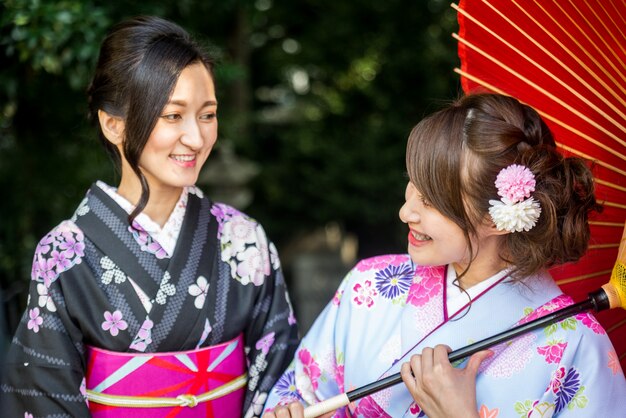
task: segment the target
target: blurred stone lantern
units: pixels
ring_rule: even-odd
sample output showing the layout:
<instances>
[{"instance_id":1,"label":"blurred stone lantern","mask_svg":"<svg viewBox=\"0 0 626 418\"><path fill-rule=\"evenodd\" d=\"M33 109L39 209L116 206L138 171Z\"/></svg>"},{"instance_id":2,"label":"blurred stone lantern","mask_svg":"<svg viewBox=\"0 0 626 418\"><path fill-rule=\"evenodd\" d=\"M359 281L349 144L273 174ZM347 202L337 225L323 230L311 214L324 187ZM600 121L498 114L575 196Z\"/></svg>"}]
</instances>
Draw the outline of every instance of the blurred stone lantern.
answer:
<instances>
[{"instance_id":1,"label":"blurred stone lantern","mask_svg":"<svg viewBox=\"0 0 626 418\"><path fill-rule=\"evenodd\" d=\"M221 139L217 144L199 176L198 185L205 189L212 200L225 203L239 209L244 209L252 202L253 196L253 192L247 185L260 171L259 165L249 160L240 157L235 154L234 145L231 140Z\"/></svg>"}]
</instances>

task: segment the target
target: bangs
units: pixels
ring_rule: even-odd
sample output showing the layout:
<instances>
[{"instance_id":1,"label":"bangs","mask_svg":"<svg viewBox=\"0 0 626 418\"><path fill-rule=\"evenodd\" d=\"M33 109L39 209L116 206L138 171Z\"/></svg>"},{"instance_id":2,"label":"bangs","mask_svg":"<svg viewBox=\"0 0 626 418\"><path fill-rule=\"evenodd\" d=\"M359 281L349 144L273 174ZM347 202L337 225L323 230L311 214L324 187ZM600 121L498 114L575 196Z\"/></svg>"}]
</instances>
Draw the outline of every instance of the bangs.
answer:
<instances>
[{"instance_id":1,"label":"bangs","mask_svg":"<svg viewBox=\"0 0 626 418\"><path fill-rule=\"evenodd\" d=\"M453 202L461 202L461 172L464 136L464 122L466 118L466 109L457 107L452 107L440 111L424 119L414 127L408 139L406 161L409 178L422 195L426 199L438 210L458 223L464 218L463 212Z\"/></svg>"}]
</instances>

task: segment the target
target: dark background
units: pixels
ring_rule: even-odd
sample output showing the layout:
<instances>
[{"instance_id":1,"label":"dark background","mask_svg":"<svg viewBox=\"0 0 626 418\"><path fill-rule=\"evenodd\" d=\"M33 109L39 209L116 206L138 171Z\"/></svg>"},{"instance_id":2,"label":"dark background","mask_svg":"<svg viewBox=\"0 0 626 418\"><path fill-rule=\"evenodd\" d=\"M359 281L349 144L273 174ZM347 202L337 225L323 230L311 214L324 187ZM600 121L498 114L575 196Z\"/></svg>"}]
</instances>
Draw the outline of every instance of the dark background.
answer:
<instances>
[{"instance_id":1,"label":"dark background","mask_svg":"<svg viewBox=\"0 0 626 418\"><path fill-rule=\"evenodd\" d=\"M279 250L302 333L332 295L342 276L357 259L377 254L406 251L406 230L397 217L406 182L404 155L406 140L412 126L424 116L460 94L458 78L452 71L459 61L451 33L457 30L456 16L448 1L436 0L317 0L160 0L157 5L146 5L144 1L115 2L72 0L64 1L4 0L0 7L0 215L0 327L4 328L4 339L14 331L26 302L33 252L38 240L61 220L69 218L90 184L98 178L117 186L118 177L87 120L85 92L102 37L112 24L136 14L153 14L175 21L197 36L211 43L221 59L216 73L221 134L198 184L214 199L232 204L260 221Z\"/></svg>"}]
</instances>

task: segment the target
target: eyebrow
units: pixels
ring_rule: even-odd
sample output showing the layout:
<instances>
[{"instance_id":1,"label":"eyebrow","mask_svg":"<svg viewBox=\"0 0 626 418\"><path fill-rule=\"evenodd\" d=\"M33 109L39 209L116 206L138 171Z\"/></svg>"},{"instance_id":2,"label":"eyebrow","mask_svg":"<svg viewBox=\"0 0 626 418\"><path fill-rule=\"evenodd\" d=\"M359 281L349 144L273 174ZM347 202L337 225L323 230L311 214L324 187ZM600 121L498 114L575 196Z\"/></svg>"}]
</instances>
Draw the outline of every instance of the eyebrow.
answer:
<instances>
[{"instance_id":1,"label":"eyebrow","mask_svg":"<svg viewBox=\"0 0 626 418\"><path fill-rule=\"evenodd\" d=\"M177 105L183 107L187 106L187 102L186 102L182 100L172 100L167 103L167 105ZM217 101L216 101L208 100L210 101L205 101L202 105L202 107L213 106L217 106Z\"/></svg>"}]
</instances>

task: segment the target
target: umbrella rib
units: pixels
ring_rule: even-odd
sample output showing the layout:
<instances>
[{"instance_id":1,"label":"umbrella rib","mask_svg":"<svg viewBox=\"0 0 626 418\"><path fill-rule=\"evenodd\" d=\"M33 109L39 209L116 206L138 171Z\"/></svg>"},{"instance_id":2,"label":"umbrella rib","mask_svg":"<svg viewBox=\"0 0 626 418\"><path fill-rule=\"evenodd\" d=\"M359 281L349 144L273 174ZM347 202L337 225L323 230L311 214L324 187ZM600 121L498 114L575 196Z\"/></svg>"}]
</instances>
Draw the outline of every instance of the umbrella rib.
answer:
<instances>
[{"instance_id":1,"label":"umbrella rib","mask_svg":"<svg viewBox=\"0 0 626 418\"><path fill-rule=\"evenodd\" d=\"M592 12L603 26L607 32L611 37L615 43L622 51L622 53L626 54L626 50L623 46L621 42L617 39L613 31L608 28L605 24L604 19L601 19L599 15L596 13L595 9L590 6L587 0L585 0L585 3ZM603 2L598 2L598 4L604 13L604 16L611 21L616 30L624 37L624 34L620 30L612 15L608 13L603 4Z\"/></svg>"},{"instance_id":2,"label":"umbrella rib","mask_svg":"<svg viewBox=\"0 0 626 418\"><path fill-rule=\"evenodd\" d=\"M579 30L587 40L595 46L595 48L616 72L626 81L626 79L622 73L619 69L615 67L615 62L607 57L597 44L590 39L586 32L582 31L575 19L564 11L561 5L557 2L553 0L553 2L569 19ZM620 58L615 53L612 47L606 42L605 37L599 34L595 27L572 1L573 0L569 0L569 2L574 8L592 31L598 36L600 40L605 46L612 54L617 61L623 64Z\"/></svg>"},{"instance_id":3,"label":"umbrella rib","mask_svg":"<svg viewBox=\"0 0 626 418\"><path fill-rule=\"evenodd\" d=\"M535 88L587 122L615 140L622 145L626 147L626 142L622 141L613 134L595 122L553 95L529 80L520 75L491 56L487 54L456 34L452 34L454 38L470 47L494 62L503 68ZM578 134L588 141L621 159L626 160L626 155L623 154L598 141L593 139L577 130L545 114L537 109L539 113L554 121L559 123L561 126L566 127L571 131ZM458 69L455 69L456 72L478 82L476 77L469 77L469 74ZM616 171L623 175L626 175L622 170L616 169ZM489 84L483 82L482 85L491 88ZM492 88L495 91L499 89Z\"/></svg>"},{"instance_id":4,"label":"umbrella rib","mask_svg":"<svg viewBox=\"0 0 626 418\"><path fill-rule=\"evenodd\" d=\"M615 324L605 331L608 333L612 332L626 324L626 319L623 320Z\"/></svg>"},{"instance_id":5,"label":"umbrella rib","mask_svg":"<svg viewBox=\"0 0 626 418\"><path fill-rule=\"evenodd\" d=\"M567 89L582 101L594 109L618 128L626 133L626 128L608 115L601 109L580 93L565 83L558 77L532 59L527 55L497 34L491 29L468 13L468 12L453 5L456 10L470 20L521 56L556 82ZM562 68L566 71L590 91L594 97L599 97L604 98L604 96L593 87L582 77L565 64L558 58L500 11L486 1L484 3L505 20L521 34L539 48ZM583 65L585 69L589 73L615 98L621 103L623 107L626 107L626 102L618 95L600 78L589 68ZM619 108L609 101L604 101L610 108L624 119L626 119L626 115ZM564 45L560 44L561 48L572 56L572 52L567 49ZM482 55L487 56L475 46L473 49ZM535 24L540 27L547 33L548 32L535 21ZM453 37L459 39L453 33ZM553 38L552 34L549 35Z\"/></svg>"},{"instance_id":6,"label":"umbrella rib","mask_svg":"<svg viewBox=\"0 0 626 418\"><path fill-rule=\"evenodd\" d=\"M615 3L611 0L610 2L613 7L614 10L616 15L621 18L623 24L626 26L626 18L625 18L623 13L620 13L620 12L615 5ZM621 26L617 25L615 25L619 28ZM624 37L624 35L620 30L620 34L621 32Z\"/></svg>"},{"instance_id":7,"label":"umbrella rib","mask_svg":"<svg viewBox=\"0 0 626 418\"><path fill-rule=\"evenodd\" d=\"M593 55L588 52L569 32L564 29L556 19L552 16L535 0L535 2L539 8L543 10L546 15L553 21L555 25L559 27L564 33L568 34L569 39L577 45L580 50L584 52L587 57L599 67L606 76L610 78L613 83L621 87L621 90L624 91L624 89L612 75L601 65L598 62ZM537 23L536 19L532 17L518 5L513 1L526 15L534 21L550 36L556 41L556 38L552 34L545 30L545 28ZM614 68L614 70L624 78L624 77L618 69L614 67L614 64L609 60L607 58L602 51L598 50L599 53L608 61L610 66ZM577 23L573 21L569 15L565 14L576 27L580 29ZM588 39L587 34L581 31L586 38ZM560 41L558 43L562 45ZM592 42L592 44L596 44Z\"/></svg>"},{"instance_id":8,"label":"umbrella rib","mask_svg":"<svg viewBox=\"0 0 626 418\"><path fill-rule=\"evenodd\" d=\"M595 181L598 183L608 187L616 189L622 191L626 192L626 187L623 187L618 185L611 182L606 181L601 179L596 178Z\"/></svg>"},{"instance_id":9,"label":"umbrella rib","mask_svg":"<svg viewBox=\"0 0 626 418\"><path fill-rule=\"evenodd\" d=\"M608 269L610 270L605 270L588 274L576 276L570 278L557 280L556 282L559 286L565 284L586 280L594 277L603 275L607 274L607 275L611 274L612 270L613 269Z\"/></svg>"},{"instance_id":10,"label":"umbrella rib","mask_svg":"<svg viewBox=\"0 0 626 418\"><path fill-rule=\"evenodd\" d=\"M606 89L614 95L612 96L620 101L620 103L624 104L623 99L612 90L604 81L601 77L597 74L582 60L568 48L556 37L543 26L532 16L528 14L526 10L520 7L517 3L513 2L521 11L539 27L556 43L565 51L597 81ZM586 54L613 82L613 83L619 87L619 83L609 74L603 66L600 66L594 58L574 40L573 40ZM545 48L541 45L535 44L543 50ZM558 27L564 30L556 21ZM623 92L625 89L619 89Z\"/></svg>"},{"instance_id":11,"label":"umbrella rib","mask_svg":"<svg viewBox=\"0 0 626 418\"><path fill-rule=\"evenodd\" d=\"M557 145L563 149L573 153L583 158L594 161L597 164L614 172L623 176L626 176L626 172L603 161L580 151L574 148L568 146L557 141ZM591 142L595 143L595 141L579 131L573 128L568 125L564 124L548 115L543 114L541 115L552 121L569 130L573 133L577 134ZM610 187L612 187L612 183L606 184Z\"/></svg>"},{"instance_id":12,"label":"umbrella rib","mask_svg":"<svg viewBox=\"0 0 626 418\"><path fill-rule=\"evenodd\" d=\"M588 222L590 225L599 226L620 227L621 228L624 226L623 223L614 222L596 221L590 221Z\"/></svg>"}]
</instances>

